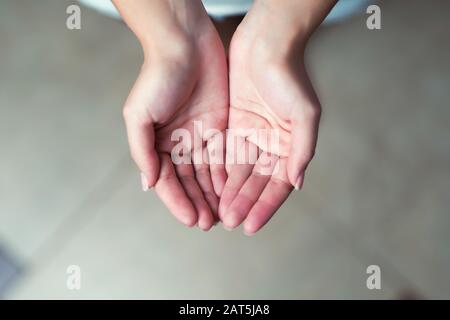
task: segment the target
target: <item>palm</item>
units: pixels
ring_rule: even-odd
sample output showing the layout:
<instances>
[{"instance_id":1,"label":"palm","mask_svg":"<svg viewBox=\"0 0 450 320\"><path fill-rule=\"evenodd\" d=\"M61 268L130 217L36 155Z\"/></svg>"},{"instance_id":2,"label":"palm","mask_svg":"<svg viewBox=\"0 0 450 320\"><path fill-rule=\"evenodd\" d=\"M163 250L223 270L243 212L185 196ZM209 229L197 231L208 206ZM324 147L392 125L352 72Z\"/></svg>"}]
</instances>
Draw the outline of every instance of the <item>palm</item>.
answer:
<instances>
[{"instance_id":1,"label":"palm","mask_svg":"<svg viewBox=\"0 0 450 320\"><path fill-rule=\"evenodd\" d=\"M167 83L161 83L164 87L159 93L159 97L164 103L156 104L154 109L148 111L159 114L154 118L155 126L157 147L158 151L170 154L175 142L171 140L171 135L175 129L187 129L193 137L194 133L194 121L202 124L203 133L210 129L225 130L227 126L228 112L228 96L227 69L224 51L219 38L214 35L211 40L204 41L204 47L200 47L197 63L190 62L189 70L175 70L166 76ZM205 143L208 137L201 137Z\"/></svg>"},{"instance_id":2,"label":"palm","mask_svg":"<svg viewBox=\"0 0 450 320\"><path fill-rule=\"evenodd\" d=\"M289 119L289 110L283 100L288 100L290 93L287 89L291 86L288 79L283 79L282 75L275 75L278 70L269 70L261 65L261 73L256 74L250 70L250 63L241 55L232 50L230 54L230 60L232 63L230 66L230 104L229 127L234 128L278 130L280 143L278 147L267 145L263 145L263 141L256 141L252 136L248 136L249 140L263 150L273 153L281 157L288 157L289 145L291 138L291 125ZM279 79L274 80L274 75ZM274 86L273 81L278 81Z\"/></svg>"}]
</instances>

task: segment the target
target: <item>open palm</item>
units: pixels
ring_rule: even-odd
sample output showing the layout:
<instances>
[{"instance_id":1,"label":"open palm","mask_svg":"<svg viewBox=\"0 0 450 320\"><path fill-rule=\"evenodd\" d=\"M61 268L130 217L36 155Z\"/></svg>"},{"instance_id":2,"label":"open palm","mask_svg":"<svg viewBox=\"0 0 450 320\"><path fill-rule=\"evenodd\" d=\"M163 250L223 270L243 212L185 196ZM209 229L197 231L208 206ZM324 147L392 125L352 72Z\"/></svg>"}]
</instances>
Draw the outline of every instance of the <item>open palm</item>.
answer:
<instances>
[{"instance_id":1,"label":"open palm","mask_svg":"<svg viewBox=\"0 0 450 320\"><path fill-rule=\"evenodd\" d=\"M301 57L290 59L275 59L262 50L251 40L247 38L245 32L238 29L233 37L230 49L230 107L228 128L233 129L259 129L278 130L279 144L268 143L263 139L256 139L256 135L247 135L245 130L240 131L245 141L240 146L240 150L247 150L253 146L258 148L259 157L255 164L236 164L236 148L227 150L227 166L228 178L220 200L219 214L226 228L233 228L244 222L244 231L248 234L254 234L267 222L286 199L294 187L301 187L306 167L313 156L314 152L320 115L320 106L305 71ZM270 164L268 173L267 166L268 160Z\"/></svg>"}]
</instances>

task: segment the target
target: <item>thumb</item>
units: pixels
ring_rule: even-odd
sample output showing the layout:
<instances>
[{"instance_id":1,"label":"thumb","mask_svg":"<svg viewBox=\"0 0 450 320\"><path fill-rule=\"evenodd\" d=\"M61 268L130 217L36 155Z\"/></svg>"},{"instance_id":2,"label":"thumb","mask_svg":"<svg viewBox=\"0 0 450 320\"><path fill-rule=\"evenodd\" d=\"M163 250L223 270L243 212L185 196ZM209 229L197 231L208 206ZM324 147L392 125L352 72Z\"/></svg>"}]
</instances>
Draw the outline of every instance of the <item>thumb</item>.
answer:
<instances>
[{"instance_id":1,"label":"thumb","mask_svg":"<svg viewBox=\"0 0 450 320\"><path fill-rule=\"evenodd\" d=\"M317 141L320 116L320 107L311 108L307 113L291 121L291 142L287 166L289 181L297 190L301 188L303 184L304 174L307 167L314 155Z\"/></svg>"},{"instance_id":2,"label":"thumb","mask_svg":"<svg viewBox=\"0 0 450 320\"><path fill-rule=\"evenodd\" d=\"M142 186L143 190L145 191L154 186L159 176L159 167L160 167L158 155L155 148L155 133L153 123L148 117L139 117L136 113L128 111L124 108L124 117L127 131L128 139L131 155L141 172Z\"/></svg>"}]
</instances>

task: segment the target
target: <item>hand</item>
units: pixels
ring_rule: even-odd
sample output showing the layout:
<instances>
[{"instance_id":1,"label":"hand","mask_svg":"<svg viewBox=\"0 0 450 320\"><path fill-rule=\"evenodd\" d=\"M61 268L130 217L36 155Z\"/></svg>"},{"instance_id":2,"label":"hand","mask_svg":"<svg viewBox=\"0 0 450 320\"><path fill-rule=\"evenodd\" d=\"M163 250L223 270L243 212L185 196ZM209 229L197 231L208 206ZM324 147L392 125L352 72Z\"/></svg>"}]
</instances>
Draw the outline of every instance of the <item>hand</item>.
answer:
<instances>
[{"instance_id":1,"label":"hand","mask_svg":"<svg viewBox=\"0 0 450 320\"><path fill-rule=\"evenodd\" d=\"M277 15L262 2L257 2L241 24L233 37L230 48L230 98L229 129L258 129L279 130L279 145L271 145L256 139L254 135L241 134L246 139L240 150L246 150L254 146L258 148L259 158L255 165L249 164L232 164L236 159L236 149L231 149L227 142L227 166L228 178L219 204L219 215L226 228L234 228L243 222L245 234L253 234L263 227L286 199L294 187L301 188L307 166L314 154L317 138L321 107L305 69L303 61L303 54L307 36L298 33L298 29L292 30L292 25L272 18ZM263 166L269 160L278 166L271 165L272 173ZM278 15L288 20L286 15Z\"/></svg>"},{"instance_id":2,"label":"hand","mask_svg":"<svg viewBox=\"0 0 450 320\"><path fill-rule=\"evenodd\" d=\"M142 26L136 24L135 15L143 14L140 6L129 25L141 41L145 54L145 60L138 78L125 104L124 113L131 153L142 174L144 190L154 186L158 195L173 214L179 221L188 226L198 225L202 230L209 230L217 220L218 202L226 179L225 164L187 164L173 165L170 155L177 141L172 141L171 136L175 129L185 129L194 137L194 121L201 121L205 134L209 128L222 132L226 130L229 104L226 58L223 46L215 29L199 1L193 1L188 4L176 0L168 10L176 9L162 22L167 26L163 28L157 25L152 28L146 25L147 30L142 31ZM220 143L211 143L221 135L211 136L203 134L200 138L202 143L198 146L187 144L187 158L192 158L194 154L207 157L208 151L219 155L224 150L215 150L224 146ZM129 14L127 10L134 10L124 3L118 6L126 21ZM141 3L150 6L157 4L164 6L171 1L141 1ZM152 11L152 17L163 17ZM171 25L166 19L176 19ZM149 35L153 29L156 34Z\"/></svg>"}]
</instances>

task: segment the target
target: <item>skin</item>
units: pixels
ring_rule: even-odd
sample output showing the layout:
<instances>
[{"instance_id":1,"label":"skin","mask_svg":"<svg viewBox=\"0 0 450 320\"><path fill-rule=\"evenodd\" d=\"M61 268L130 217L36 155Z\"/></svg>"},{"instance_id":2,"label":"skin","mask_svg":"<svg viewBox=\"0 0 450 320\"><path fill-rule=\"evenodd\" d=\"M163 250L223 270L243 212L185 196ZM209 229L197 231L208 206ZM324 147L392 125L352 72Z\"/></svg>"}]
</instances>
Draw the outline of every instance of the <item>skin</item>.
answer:
<instances>
[{"instance_id":1,"label":"skin","mask_svg":"<svg viewBox=\"0 0 450 320\"><path fill-rule=\"evenodd\" d=\"M234 34L230 47L228 71L224 49L218 35L199 0L113 0L125 21L141 42L145 58L140 74L125 104L124 114L131 154L141 172L144 190L154 186L158 195L177 219L187 226L197 225L207 231L220 219L228 230L243 223L245 234L252 235L263 227L287 198L294 187L301 188L306 168L314 155L321 109L303 63L304 50L310 36L337 1L329 0L257 0ZM242 143L237 150L228 146L226 164L174 165L169 156L175 143L170 139L173 131L182 127L194 135L193 121L201 121L205 133L209 128L223 133L226 128L278 129L280 133L280 147L275 149L241 133ZM186 156L222 154L225 143L219 134L201 136L201 147L188 146ZM235 164L232 159L250 147L257 148L258 161L254 164Z\"/></svg>"}]
</instances>

